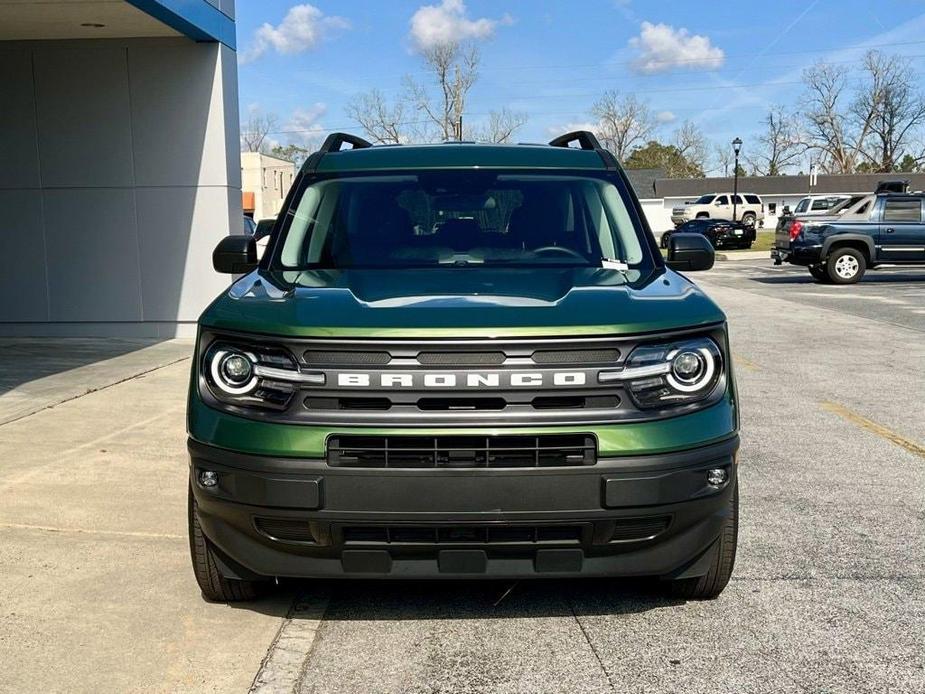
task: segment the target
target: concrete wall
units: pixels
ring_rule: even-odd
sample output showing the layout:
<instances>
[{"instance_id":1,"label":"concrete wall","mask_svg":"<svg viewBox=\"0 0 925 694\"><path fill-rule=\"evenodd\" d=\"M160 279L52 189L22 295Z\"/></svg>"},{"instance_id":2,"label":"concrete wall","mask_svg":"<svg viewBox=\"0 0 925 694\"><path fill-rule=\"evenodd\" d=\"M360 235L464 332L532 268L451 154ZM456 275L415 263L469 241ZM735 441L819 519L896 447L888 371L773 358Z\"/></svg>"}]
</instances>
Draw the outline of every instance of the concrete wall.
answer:
<instances>
[{"instance_id":1,"label":"concrete wall","mask_svg":"<svg viewBox=\"0 0 925 694\"><path fill-rule=\"evenodd\" d=\"M241 231L240 166L238 148L236 53L220 43L198 43L182 38L85 41L11 42L0 44L0 292L0 334L37 335L134 335L167 336L192 333L199 312L229 281L211 270L211 252L220 237Z\"/></svg>"}]
</instances>

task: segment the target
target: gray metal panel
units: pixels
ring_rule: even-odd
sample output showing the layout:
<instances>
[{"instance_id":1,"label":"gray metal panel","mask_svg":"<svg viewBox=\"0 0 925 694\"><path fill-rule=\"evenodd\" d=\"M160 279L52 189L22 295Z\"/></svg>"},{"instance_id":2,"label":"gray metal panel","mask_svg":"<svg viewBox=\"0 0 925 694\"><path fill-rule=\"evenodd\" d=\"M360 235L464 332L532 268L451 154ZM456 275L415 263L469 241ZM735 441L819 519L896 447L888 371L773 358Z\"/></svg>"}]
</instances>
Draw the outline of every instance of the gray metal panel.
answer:
<instances>
[{"instance_id":1,"label":"gray metal panel","mask_svg":"<svg viewBox=\"0 0 925 694\"><path fill-rule=\"evenodd\" d=\"M228 183L223 96L218 77L219 44L200 44L179 39L154 43L142 43L128 47L128 56L131 97L132 137L134 146L136 181L139 186L191 185L224 185Z\"/></svg>"},{"instance_id":2,"label":"gray metal panel","mask_svg":"<svg viewBox=\"0 0 925 694\"><path fill-rule=\"evenodd\" d=\"M229 189L206 187L139 188L136 193L142 291L145 320L196 320L207 302L227 286L228 278L212 271L210 258L214 247L228 232ZM231 191L239 199L240 193Z\"/></svg>"},{"instance_id":3,"label":"gray metal panel","mask_svg":"<svg viewBox=\"0 0 925 694\"><path fill-rule=\"evenodd\" d=\"M35 115L35 98L33 86L31 52L24 49L0 49L0 123L0 188L19 188L38 187L40 182Z\"/></svg>"},{"instance_id":4,"label":"gray metal panel","mask_svg":"<svg viewBox=\"0 0 925 694\"><path fill-rule=\"evenodd\" d=\"M42 193L38 190L0 190L0 208L3 212L3 228L0 234L0 298L0 321L43 321L48 319L48 299L46 279L45 252L42 218Z\"/></svg>"},{"instance_id":5,"label":"gray metal panel","mask_svg":"<svg viewBox=\"0 0 925 694\"><path fill-rule=\"evenodd\" d=\"M40 154L43 186L48 187L71 186L129 186L133 184L131 126L126 53L125 49L97 44L90 48L55 48L36 50L34 54Z\"/></svg>"},{"instance_id":6,"label":"gray metal panel","mask_svg":"<svg viewBox=\"0 0 925 694\"><path fill-rule=\"evenodd\" d=\"M44 191L44 203L50 300L50 319L64 321L121 321L142 319L138 245L135 220L134 190L128 189L59 189Z\"/></svg>"}]
</instances>

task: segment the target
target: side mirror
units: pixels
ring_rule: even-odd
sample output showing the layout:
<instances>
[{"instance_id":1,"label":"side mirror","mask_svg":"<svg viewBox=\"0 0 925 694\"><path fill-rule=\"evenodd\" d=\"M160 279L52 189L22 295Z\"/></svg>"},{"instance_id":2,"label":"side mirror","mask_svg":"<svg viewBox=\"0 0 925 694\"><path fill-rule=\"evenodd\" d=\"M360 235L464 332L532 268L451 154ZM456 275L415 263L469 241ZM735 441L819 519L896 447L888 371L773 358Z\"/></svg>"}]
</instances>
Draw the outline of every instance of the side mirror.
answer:
<instances>
[{"instance_id":1,"label":"side mirror","mask_svg":"<svg viewBox=\"0 0 925 694\"><path fill-rule=\"evenodd\" d=\"M232 235L222 239L213 252L212 260L214 269L219 273L232 274L245 274L255 269L258 263L256 245L253 235Z\"/></svg>"},{"instance_id":2,"label":"side mirror","mask_svg":"<svg viewBox=\"0 0 925 694\"><path fill-rule=\"evenodd\" d=\"M713 267L715 259L714 249L709 240L701 234L685 233L676 233L671 235L668 246L668 257L667 264L672 269L682 271L697 271L708 270Z\"/></svg>"}]
</instances>

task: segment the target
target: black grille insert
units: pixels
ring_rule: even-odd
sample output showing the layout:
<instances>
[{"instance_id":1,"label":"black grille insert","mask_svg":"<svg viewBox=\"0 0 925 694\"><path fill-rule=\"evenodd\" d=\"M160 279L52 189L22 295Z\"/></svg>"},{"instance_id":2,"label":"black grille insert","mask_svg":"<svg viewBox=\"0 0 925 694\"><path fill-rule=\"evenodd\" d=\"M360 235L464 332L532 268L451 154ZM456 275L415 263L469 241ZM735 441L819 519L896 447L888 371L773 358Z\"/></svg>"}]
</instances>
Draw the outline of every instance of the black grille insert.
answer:
<instances>
[{"instance_id":1,"label":"black grille insert","mask_svg":"<svg viewBox=\"0 0 925 694\"><path fill-rule=\"evenodd\" d=\"M581 543L584 525L555 525L543 526L521 525L468 525L446 526L396 526L347 526L342 529L344 544L424 544L428 545L449 544L559 544L576 545Z\"/></svg>"},{"instance_id":2,"label":"black grille insert","mask_svg":"<svg viewBox=\"0 0 925 694\"><path fill-rule=\"evenodd\" d=\"M610 543L621 542L629 542L649 539L658 535L668 528L670 521L670 516L657 516L642 518L627 518L614 521L614 530L610 539Z\"/></svg>"},{"instance_id":3,"label":"black grille insert","mask_svg":"<svg viewBox=\"0 0 925 694\"><path fill-rule=\"evenodd\" d=\"M596 440L592 435L573 435L509 436L484 437L478 436L453 436L439 437L417 436L333 436L328 439L327 461L330 466L369 468L449 468L578 466L595 464L597 456Z\"/></svg>"},{"instance_id":4,"label":"black grille insert","mask_svg":"<svg viewBox=\"0 0 925 694\"><path fill-rule=\"evenodd\" d=\"M260 532L271 538L283 541L313 543L317 542L308 521L280 518L254 518L255 525Z\"/></svg>"},{"instance_id":5,"label":"black grille insert","mask_svg":"<svg viewBox=\"0 0 925 694\"><path fill-rule=\"evenodd\" d=\"M351 366L384 365L388 364L392 358L388 351L334 351L308 350L303 353L304 362L311 366Z\"/></svg>"},{"instance_id":6,"label":"black grille insert","mask_svg":"<svg viewBox=\"0 0 925 694\"><path fill-rule=\"evenodd\" d=\"M480 366L501 365L506 361L506 354L500 351L494 352L470 352L466 351L450 352L440 352L424 351L417 354L417 360L420 364L427 365L454 366Z\"/></svg>"},{"instance_id":7,"label":"black grille insert","mask_svg":"<svg viewBox=\"0 0 925 694\"><path fill-rule=\"evenodd\" d=\"M612 365L619 361L620 353L619 349L603 349L547 350L535 351L532 356L534 363L539 364L575 364L579 365L594 364L607 364Z\"/></svg>"}]
</instances>

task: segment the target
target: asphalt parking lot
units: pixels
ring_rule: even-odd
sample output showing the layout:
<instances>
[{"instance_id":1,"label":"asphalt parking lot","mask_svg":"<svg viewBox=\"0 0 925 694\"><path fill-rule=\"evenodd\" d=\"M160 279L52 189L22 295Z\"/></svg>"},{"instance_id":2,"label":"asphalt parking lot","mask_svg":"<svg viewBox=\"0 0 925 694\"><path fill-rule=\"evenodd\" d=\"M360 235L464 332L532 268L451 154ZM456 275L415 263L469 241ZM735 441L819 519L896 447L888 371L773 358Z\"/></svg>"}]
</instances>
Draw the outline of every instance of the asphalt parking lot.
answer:
<instances>
[{"instance_id":1,"label":"asphalt parking lot","mask_svg":"<svg viewBox=\"0 0 925 694\"><path fill-rule=\"evenodd\" d=\"M925 372L925 271L882 270L847 288L813 284L804 270L773 267L768 259L724 262L695 277L729 315L742 408L741 533L734 579L719 600L703 604L666 599L644 582L586 581L423 583L288 583L269 599L234 607L201 603L189 570L185 542L184 385L189 366L184 344L157 345L154 367L141 369L140 351L119 357L122 368L85 375L93 391L28 409L17 399L15 416L0 431L0 575L0 691L247 691L352 692L925 692ZM57 388L34 388L44 398Z\"/></svg>"}]
</instances>

